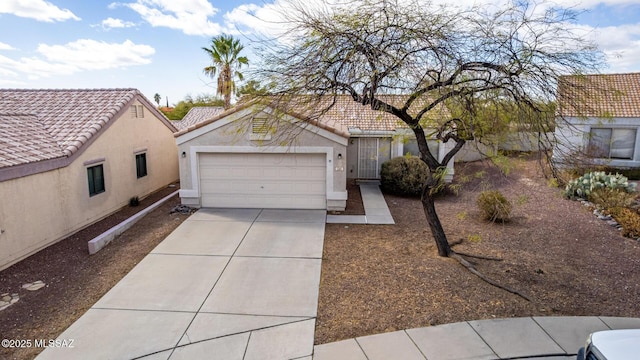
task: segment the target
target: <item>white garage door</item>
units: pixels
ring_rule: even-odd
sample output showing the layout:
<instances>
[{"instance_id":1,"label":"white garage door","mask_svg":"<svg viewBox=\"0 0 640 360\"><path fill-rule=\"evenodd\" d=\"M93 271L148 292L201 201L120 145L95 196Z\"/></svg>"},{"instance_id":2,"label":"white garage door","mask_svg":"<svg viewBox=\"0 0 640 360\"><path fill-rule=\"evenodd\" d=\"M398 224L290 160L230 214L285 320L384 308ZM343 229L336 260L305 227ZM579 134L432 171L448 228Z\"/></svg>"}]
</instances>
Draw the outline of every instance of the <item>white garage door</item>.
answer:
<instances>
[{"instance_id":1,"label":"white garage door","mask_svg":"<svg viewBox=\"0 0 640 360\"><path fill-rule=\"evenodd\" d=\"M200 173L201 199L203 207L266 208L313 209L326 209L326 154L290 154L252 153L210 153L200 155L199 159Z\"/></svg>"}]
</instances>

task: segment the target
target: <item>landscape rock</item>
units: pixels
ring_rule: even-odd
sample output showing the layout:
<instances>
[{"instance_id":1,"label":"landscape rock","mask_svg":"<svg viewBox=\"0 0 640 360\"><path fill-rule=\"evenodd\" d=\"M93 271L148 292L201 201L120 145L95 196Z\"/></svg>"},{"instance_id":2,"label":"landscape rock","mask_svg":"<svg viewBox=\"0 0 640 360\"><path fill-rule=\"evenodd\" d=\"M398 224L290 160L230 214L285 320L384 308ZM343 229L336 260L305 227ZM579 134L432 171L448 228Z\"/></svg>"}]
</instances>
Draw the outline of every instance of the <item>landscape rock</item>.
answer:
<instances>
[{"instance_id":1,"label":"landscape rock","mask_svg":"<svg viewBox=\"0 0 640 360\"><path fill-rule=\"evenodd\" d=\"M38 281L33 282L22 285L22 288L27 290L30 291L35 291L40 289L46 285L43 281L38 280Z\"/></svg>"},{"instance_id":2,"label":"landscape rock","mask_svg":"<svg viewBox=\"0 0 640 360\"><path fill-rule=\"evenodd\" d=\"M10 295L7 292L6 294L2 294L0 298L0 311L1 311L7 308L13 304L19 301L19 294L15 293Z\"/></svg>"}]
</instances>

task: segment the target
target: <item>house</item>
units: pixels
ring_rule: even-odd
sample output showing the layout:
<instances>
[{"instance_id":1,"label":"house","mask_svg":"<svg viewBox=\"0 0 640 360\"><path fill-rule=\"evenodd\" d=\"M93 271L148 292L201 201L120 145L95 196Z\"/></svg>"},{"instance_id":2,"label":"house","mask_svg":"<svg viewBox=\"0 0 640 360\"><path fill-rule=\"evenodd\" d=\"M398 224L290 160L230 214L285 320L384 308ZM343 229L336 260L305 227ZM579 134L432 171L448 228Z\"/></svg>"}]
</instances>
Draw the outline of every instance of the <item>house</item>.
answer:
<instances>
[{"instance_id":1,"label":"house","mask_svg":"<svg viewBox=\"0 0 640 360\"><path fill-rule=\"evenodd\" d=\"M182 120L172 122L175 127L179 130L182 130L195 125L201 122L212 118L218 115L224 111L224 107L212 106L197 106L199 107L194 107L189 110Z\"/></svg>"},{"instance_id":2,"label":"house","mask_svg":"<svg viewBox=\"0 0 640 360\"><path fill-rule=\"evenodd\" d=\"M382 163L391 158L409 153L417 155L417 145L411 131L390 114L372 110L368 107L357 103L346 95L324 100L336 102L331 109L316 116L309 115L316 109L325 107L314 103L307 106L296 101L293 106L281 103L267 103L259 100L245 102L208 120L186 128L175 134L178 145L181 187L180 194L183 204L196 207L285 208L345 210L347 196L346 185L347 179L378 179ZM442 144L434 140L429 145L440 160L447 152L454 144ZM448 180L453 176L453 162L450 163ZM447 115L436 111L431 116Z\"/></svg>"},{"instance_id":3,"label":"house","mask_svg":"<svg viewBox=\"0 0 640 360\"><path fill-rule=\"evenodd\" d=\"M177 148L172 134L177 130L137 89L55 90L14 90L0 89L0 200L0 270L36 252L113 213L127 204L132 197L143 197L177 180L178 176Z\"/></svg>"},{"instance_id":4,"label":"house","mask_svg":"<svg viewBox=\"0 0 640 360\"><path fill-rule=\"evenodd\" d=\"M555 132L556 144L553 155L553 160L557 165L566 166L581 165L585 160L590 164L603 165L616 168L628 168L640 166L640 142L638 129L640 125L640 73L629 73L625 74L590 75L582 76L567 76L560 78L558 92L558 118Z\"/></svg>"}]
</instances>

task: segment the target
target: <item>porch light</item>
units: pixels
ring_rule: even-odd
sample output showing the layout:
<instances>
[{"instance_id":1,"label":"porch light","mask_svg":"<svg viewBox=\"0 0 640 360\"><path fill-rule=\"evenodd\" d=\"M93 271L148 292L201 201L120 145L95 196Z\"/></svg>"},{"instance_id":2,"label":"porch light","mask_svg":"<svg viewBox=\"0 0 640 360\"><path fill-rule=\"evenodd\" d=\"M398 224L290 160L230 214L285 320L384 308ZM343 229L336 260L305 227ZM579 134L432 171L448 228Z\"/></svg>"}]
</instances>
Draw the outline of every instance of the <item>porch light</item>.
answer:
<instances>
[{"instance_id":1,"label":"porch light","mask_svg":"<svg viewBox=\"0 0 640 360\"><path fill-rule=\"evenodd\" d=\"M336 164L335 171L344 171L344 163L341 152L339 155L338 153L337 159L338 159Z\"/></svg>"}]
</instances>

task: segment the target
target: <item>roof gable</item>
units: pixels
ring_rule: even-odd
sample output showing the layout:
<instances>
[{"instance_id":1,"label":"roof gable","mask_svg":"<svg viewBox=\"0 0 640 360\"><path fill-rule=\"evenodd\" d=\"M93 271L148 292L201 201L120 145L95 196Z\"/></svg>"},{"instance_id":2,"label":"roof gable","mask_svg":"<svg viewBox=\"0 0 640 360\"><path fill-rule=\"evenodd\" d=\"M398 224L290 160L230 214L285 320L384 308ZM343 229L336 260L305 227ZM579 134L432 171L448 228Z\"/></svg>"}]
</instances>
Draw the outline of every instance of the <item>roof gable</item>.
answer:
<instances>
[{"instance_id":1,"label":"roof gable","mask_svg":"<svg viewBox=\"0 0 640 360\"><path fill-rule=\"evenodd\" d=\"M128 105L135 99L143 103L172 131L177 131L160 112L136 89L105 89L59 90L0 89L0 111L2 115L2 131L16 132L6 136L7 142L0 142L0 152L5 160L0 163L0 168L24 164L61 157L71 157L89 142L119 114L127 110Z\"/></svg>"},{"instance_id":2,"label":"roof gable","mask_svg":"<svg viewBox=\"0 0 640 360\"><path fill-rule=\"evenodd\" d=\"M574 76L565 76L560 78L558 91L559 115L567 117L599 117L640 118L640 73L628 73L626 74L609 74Z\"/></svg>"},{"instance_id":3,"label":"roof gable","mask_svg":"<svg viewBox=\"0 0 640 360\"><path fill-rule=\"evenodd\" d=\"M260 101L251 101L236 106L211 119L199 123L173 134L177 139L177 143L181 144L199 136L237 121L242 121L250 119L262 118L264 114L273 114L275 110L270 106ZM281 113L277 118L276 122L284 122L290 125L311 131L324 137L337 141L347 141L349 134L346 128L342 124L306 119L298 115L290 113Z\"/></svg>"},{"instance_id":4,"label":"roof gable","mask_svg":"<svg viewBox=\"0 0 640 360\"><path fill-rule=\"evenodd\" d=\"M210 119L191 126L182 128L176 137L226 117L231 114L245 109L257 103L269 103L271 108L275 108L294 117L335 133L339 135L348 137L353 131L366 132L392 132L398 129L408 129L406 124L390 113L374 110L368 105L363 105L356 102L348 95L339 95L337 96L326 96L319 99L314 97L292 96L287 102L260 98L240 104ZM450 117L449 112L443 104L426 114L430 117L441 120ZM397 95L383 95L379 98L392 105L400 106L409 96ZM419 108L426 105L426 98L415 102L408 113L415 115ZM326 108L330 104L332 105L328 111L318 115L318 109Z\"/></svg>"}]
</instances>

